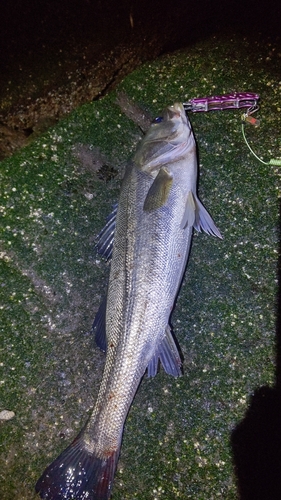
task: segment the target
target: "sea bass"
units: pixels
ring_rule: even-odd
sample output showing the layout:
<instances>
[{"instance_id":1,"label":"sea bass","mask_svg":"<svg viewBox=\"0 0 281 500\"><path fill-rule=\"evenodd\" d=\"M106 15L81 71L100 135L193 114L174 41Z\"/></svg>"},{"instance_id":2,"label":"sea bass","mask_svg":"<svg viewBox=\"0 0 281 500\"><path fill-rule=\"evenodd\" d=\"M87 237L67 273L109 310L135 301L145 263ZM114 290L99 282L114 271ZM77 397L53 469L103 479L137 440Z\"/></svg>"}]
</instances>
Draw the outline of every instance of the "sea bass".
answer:
<instances>
[{"instance_id":1,"label":"sea bass","mask_svg":"<svg viewBox=\"0 0 281 500\"><path fill-rule=\"evenodd\" d=\"M137 389L146 370L149 376L156 376L159 360L167 373L176 377L181 375L181 357L169 325L170 316L187 262L194 228L198 231L202 230L214 236L222 237L211 217L198 199L196 190L197 180L197 156L194 135L182 104L176 103L164 111L163 116L155 120L141 142L132 160L126 170L121 189L119 202L100 235L98 246L100 253L112 260L107 295L100 307L94 323L98 346L107 351L103 377L94 410L86 425L68 448L46 469L36 485L36 491L45 499L105 500L109 499L120 450L124 424Z\"/></svg>"}]
</instances>

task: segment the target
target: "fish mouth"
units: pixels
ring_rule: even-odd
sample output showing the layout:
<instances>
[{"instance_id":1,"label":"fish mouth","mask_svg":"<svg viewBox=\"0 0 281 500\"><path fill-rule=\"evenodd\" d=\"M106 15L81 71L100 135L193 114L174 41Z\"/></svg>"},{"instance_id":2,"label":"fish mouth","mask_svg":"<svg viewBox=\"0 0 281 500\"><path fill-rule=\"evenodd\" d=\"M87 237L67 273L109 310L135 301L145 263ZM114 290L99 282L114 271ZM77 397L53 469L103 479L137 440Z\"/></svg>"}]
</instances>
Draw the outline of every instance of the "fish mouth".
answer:
<instances>
[{"instance_id":1,"label":"fish mouth","mask_svg":"<svg viewBox=\"0 0 281 500\"><path fill-rule=\"evenodd\" d=\"M178 102L177 102L172 105L167 107L165 111L165 117L163 117L167 120L175 120L181 119L184 124L188 124L188 122L185 110L182 103Z\"/></svg>"},{"instance_id":2,"label":"fish mouth","mask_svg":"<svg viewBox=\"0 0 281 500\"><path fill-rule=\"evenodd\" d=\"M180 117L182 113L186 114L185 113L183 106L182 107L181 103L174 103L176 104L167 107L167 118L172 119L175 117Z\"/></svg>"}]
</instances>

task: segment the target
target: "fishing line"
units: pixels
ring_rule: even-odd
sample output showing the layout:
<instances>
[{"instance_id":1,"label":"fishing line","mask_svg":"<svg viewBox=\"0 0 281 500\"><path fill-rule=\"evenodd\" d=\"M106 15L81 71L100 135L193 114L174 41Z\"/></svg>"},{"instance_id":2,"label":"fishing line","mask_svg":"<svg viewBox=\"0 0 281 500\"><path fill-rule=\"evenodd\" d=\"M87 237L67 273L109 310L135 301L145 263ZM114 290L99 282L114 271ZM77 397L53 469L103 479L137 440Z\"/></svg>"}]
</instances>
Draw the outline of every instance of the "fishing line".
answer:
<instances>
[{"instance_id":1,"label":"fishing line","mask_svg":"<svg viewBox=\"0 0 281 500\"><path fill-rule=\"evenodd\" d=\"M241 116L242 122L242 135L245 142L250 151L256 159L265 165L268 165L281 166L281 159L270 159L269 162L264 161L260 158L257 155L253 150L249 144L247 138L246 140L245 131L245 123L248 123L256 127L258 127L260 123L261 122L257 119L251 116L258 108L256 105L255 107L251 108L245 113Z\"/></svg>"}]
</instances>

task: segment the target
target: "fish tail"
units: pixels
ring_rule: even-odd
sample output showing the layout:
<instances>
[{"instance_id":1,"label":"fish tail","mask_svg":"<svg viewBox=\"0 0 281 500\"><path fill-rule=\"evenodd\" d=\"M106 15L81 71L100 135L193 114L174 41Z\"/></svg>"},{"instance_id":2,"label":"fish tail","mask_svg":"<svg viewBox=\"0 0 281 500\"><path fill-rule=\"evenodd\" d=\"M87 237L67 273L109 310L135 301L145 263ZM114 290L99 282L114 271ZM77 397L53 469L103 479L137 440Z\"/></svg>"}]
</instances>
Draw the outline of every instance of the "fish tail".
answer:
<instances>
[{"instance_id":1,"label":"fish tail","mask_svg":"<svg viewBox=\"0 0 281 500\"><path fill-rule=\"evenodd\" d=\"M42 499L53 500L108 500L110 497L113 480L117 464L120 448L109 455L105 458L100 458L89 452L86 448L81 432L74 441L47 467L37 482L35 488L37 493L39 493Z\"/></svg>"}]
</instances>

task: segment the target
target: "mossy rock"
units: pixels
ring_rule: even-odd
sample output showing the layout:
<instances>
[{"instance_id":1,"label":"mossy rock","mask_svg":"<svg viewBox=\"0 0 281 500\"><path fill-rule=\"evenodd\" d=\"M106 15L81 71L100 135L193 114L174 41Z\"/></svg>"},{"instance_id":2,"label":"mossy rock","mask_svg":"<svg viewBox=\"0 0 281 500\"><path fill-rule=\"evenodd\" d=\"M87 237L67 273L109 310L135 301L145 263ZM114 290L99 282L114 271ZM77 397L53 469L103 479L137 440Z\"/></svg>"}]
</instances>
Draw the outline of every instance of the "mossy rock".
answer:
<instances>
[{"instance_id":1,"label":"mossy rock","mask_svg":"<svg viewBox=\"0 0 281 500\"><path fill-rule=\"evenodd\" d=\"M278 253L278 197L280 193L280 167L267 164L270 158L280 157L280 82L277 78L280 50L259 41L230 37L209 39L179 52L165 56L141 67L124 80L117 90L99 101L84 105L13 157L1 163L1 208L2 214L1 271L2 318L1 327L1 410L7 409L16 413L13 419L1 422L1 474L0 497L6 500L30 500L35 497L34 485L42 471L72 439L85 422L95 400L102 375L104 356L95 346L91 331L91 325L106 286L108 267L95 253L95 239L116 200L124 168L142 135L139 127L125 116L116 102L116 92L122 91L154 116L159 115L163 107L176 101L186 101L192 97L243 91L257 92L261 95L260 128L246 127L246 135L252 147L266 163L260 163L248 150L241 133L241 110L195 114L190 116L198 146L200 165L199 194L225 238L220 241L202 234L195 235L188 268L172 320L173 326L185 358L183 378L175 380L161 372L152 380L144 378L128 416L113 494L114 499L183 499L206 500L222 498L228 500L238 498L230 443L232 432L245 417L251 395L262 386L275 387L275 330L276 268Z\"/></svg>"}]
</instances>

